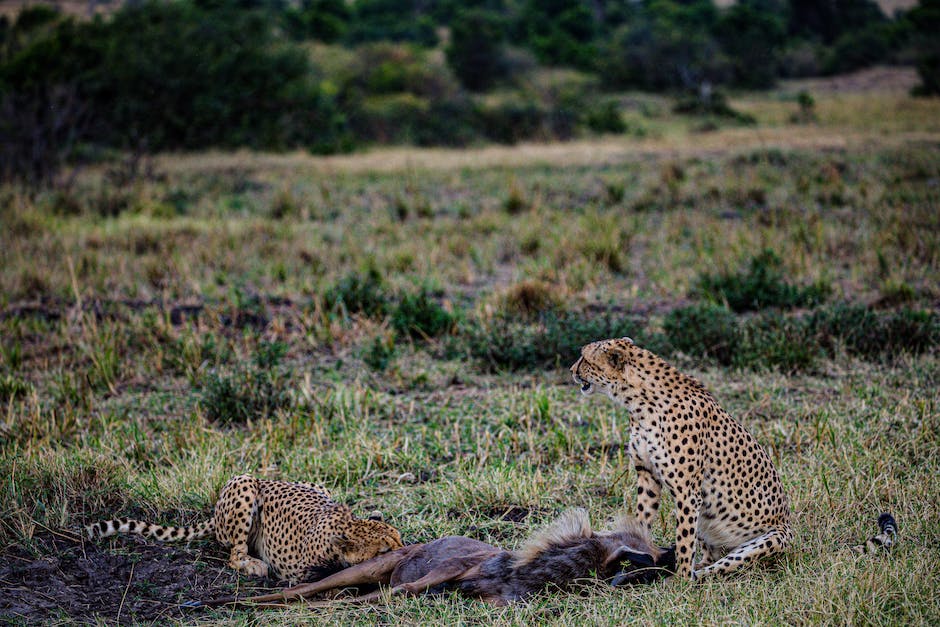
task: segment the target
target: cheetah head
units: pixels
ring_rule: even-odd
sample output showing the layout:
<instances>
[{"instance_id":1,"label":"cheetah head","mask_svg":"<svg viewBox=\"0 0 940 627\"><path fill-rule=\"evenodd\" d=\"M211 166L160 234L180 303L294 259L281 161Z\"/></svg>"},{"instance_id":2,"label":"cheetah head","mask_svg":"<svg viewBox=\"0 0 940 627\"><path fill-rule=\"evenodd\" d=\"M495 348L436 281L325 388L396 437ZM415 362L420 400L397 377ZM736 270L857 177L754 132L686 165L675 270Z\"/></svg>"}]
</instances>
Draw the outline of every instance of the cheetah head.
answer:
<instances>
[{"instance_id":1,"label":"cheetah head","mask_svg":"<svg viewBox=\"0 0 940 627\"><path fill-rule=\"evenodd\" d=\"M399 549L404 546L399 533L395 528L388 524L379 520L369 519L352 521L350 526L341 534L335 536L333 540L342 560L347 566L357 564L387 552Z\"/></svg>"},{"instance_id":2,"label":"cheetah head","mask_svg":"<svg viewBox=\"0 0 940 627\"><path fill-rule=\"evenodd\" d=\"M625 377L628 366L633 360L633 353L637 348L631 339L627 337L622 338L598 341L584 346L581 351L581 356L570 368L575 382L580 384L582 393L586 395L592 394L598 387L610 396L617 383L622 383Z\"/></svg>"}]
</instances>

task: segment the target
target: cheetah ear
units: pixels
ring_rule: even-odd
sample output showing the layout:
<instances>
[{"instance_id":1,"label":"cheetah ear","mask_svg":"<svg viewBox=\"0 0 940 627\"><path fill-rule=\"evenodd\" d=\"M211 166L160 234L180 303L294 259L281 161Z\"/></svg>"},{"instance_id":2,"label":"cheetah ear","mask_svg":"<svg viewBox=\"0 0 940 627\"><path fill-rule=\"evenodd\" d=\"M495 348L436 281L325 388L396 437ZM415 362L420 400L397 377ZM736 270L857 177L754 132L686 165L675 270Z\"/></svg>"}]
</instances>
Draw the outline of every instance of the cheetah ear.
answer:
<instances>
[{"instance_id":1,"label":"cheetah ear","mask_svg":"<svg viewBox=\"0 0 940 627\"><path fill-rule=\"evenodd\" d=\"M349 549L352 547L352 543L348 536L344 534L335 534L330 539L330 543L334 545L337 550L344 551Z\"/></svg>"},{"instance_id":2,"label":"cheetah ear","mask_svg":"<svg viewBox=\"0 0 940 627\"><path fill-rule=\"evenodd\" d=\"M384 522L384 516L382 512L377 510L370 513L366 519L374 521Z\"/></svg>"},{"instance_id":3,"label":"cheetah ear","mask_svg":"<svg viewBox=\"0 0 940 627\"><path fill-rule=\"evenodd\" d=\"M627 353L618 346L609 346L605 352L606 359L611 367L615 370L620 371L624 371L629 361Z\"/></svg>"}]
</instances>

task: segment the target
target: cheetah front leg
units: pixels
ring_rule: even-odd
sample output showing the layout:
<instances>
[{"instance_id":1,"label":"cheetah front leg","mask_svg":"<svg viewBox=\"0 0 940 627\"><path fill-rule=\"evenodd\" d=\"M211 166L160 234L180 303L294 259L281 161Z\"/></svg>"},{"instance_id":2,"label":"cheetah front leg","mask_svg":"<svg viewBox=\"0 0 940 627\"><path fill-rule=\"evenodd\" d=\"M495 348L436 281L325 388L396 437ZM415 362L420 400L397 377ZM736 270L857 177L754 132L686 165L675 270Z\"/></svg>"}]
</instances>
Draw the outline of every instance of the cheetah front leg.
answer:
<instances>
[{"instance_id":1,"label":"cheetah front leg","mask_svg":"<svg viewBox=\"0 0 940 627\"><path fill-rule=\"evenodd\" d=\"M641 465L636 465L637 477L637 504L636 508L638 521L639 520L651 531L653 518L658 510L661 494L661 486L650 471Z\"/></svg>"},{"instance_id":2,"label":"cheetah front leg","mask_svg":"<svg viewBox=\"0 0 940 627\"><path fill-rule=\"evenodd\" d=\"M699 570L717 561L721 556L721 548L704 542L703 543L700 537L699 542L703 552L703 556L697 565Z\"/></svg>"},{"instance_id":3,"label":"cheetah front leg","mask_svg":"<svg viewBox=\"0 0 940 627\"><path fill-rule=\"evenodd\" d=\"M675 503L677 524L676 531L676 574L687 579L694 579L695 573L693 566L696 546L698 521L702 500L700 496L695 495L675 494Z\"/></svg>"},{"instance_id":4,"label":"cheetah front leg","mask_svg":"<svg viewBox=\"0 0 940 627\"><path fill-rule=\"evenodd\" d=\"M232 479L224 486L217 503L214 518L216 538L225 546L231 546L229 566L237 571L250 576L267 577L269 568L266 563L248 555L248 542L254 525L260 524L258 518L260 502L260 492L256 478L246 475L241 475Z\"/></svg>"},{"instance_id":5,"label":"cheetah front leg","mask_svg":"<svg viewBox=\"0 0 940 627\"><path fill-rule=\"evenodd\" d=\"M783 525L772 529L760 536L744 543L736 548L724 557L705 567L695 571L695 579L718 573L729 573L752 561L764 556L779 552L788 545L792 535L789 525Z\"/></svg>"}]
</instances>

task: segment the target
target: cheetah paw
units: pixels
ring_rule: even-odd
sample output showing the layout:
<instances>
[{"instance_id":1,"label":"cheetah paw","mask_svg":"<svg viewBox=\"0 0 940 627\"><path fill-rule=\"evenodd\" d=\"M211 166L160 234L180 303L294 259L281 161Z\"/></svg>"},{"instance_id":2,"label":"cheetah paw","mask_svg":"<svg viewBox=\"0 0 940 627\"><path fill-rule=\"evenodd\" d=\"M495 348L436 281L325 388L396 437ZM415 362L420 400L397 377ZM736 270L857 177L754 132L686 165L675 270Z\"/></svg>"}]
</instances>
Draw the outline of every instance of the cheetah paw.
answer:
<instances>
[{"instance_id":1,"label":"cheetah paw","mask_svg":"<svg viewBox=\"0 0 940 627\"><path fill-rule=\"evenodd\" d=\"M267 577L269 572L268 564L260 560L250 557L246 557L236 562L230 563L230 566L237 571L249 576L260 577Z\"/></svg>"}]
</instances>

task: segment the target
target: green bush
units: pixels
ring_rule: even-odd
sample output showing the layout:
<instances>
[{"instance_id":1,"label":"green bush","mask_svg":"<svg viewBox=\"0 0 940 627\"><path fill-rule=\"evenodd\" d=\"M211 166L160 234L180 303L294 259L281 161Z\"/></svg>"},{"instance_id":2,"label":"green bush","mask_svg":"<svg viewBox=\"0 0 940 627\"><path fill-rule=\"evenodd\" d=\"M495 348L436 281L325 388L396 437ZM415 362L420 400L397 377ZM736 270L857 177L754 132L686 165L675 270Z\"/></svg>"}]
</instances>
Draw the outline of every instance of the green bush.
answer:
<instances>
[{"instance_id":1,"label":"green bush","mask_svg":"<svg viewBox=\"0 0 940 627\"><path fill-rule=\"evenodd\" d=\"M51 154L43 158L54 171L57 159L80 141L115 147L150 150L245 146L268 150L307 145L320 151L340 147L345 121L335 101L312 80L310 63L304 50L280 39L271 16L264 10L222 0L213 3L151 1L127 4L106 19L82 23L64 17L17 37L17 45L0 47L0 132L14 139L4 143L2 174L39 178L50 176L34 166L35 143L26 139L39 136Z\"/></svg>"},{"instance_id":2,"label":"green bush","mask_svg":"<svg viewBox=\"0 0 940 627\"><path fill-rule=\"evenodd\" d=\"M838 38L824 58L823 71L827 74L836 74L848 72L887 61L891 51L890 30L890 25L881 23L871 25L860 31L847 32Z\"/></svg>"},{"instance_id":3,"label":"green bush","mask_svg":"<svg viewBox=\"0 0 940 627\"><path fill-rule=\"evenodd\" d=\"M771 11L763 10L749 3L739 1L726 10L717 21L715 28L716 35L724 53L728 56L732 74L732 82L737 85L750 88L767 88L772 86L776 80L778 73L777 69L782 46L785 40L785 24L779 15Z\"/></svg>"},{"instance_id":4,"label":"green bush","mask_svg":"<svg viewBox=\"0 0 940 627\"><path fill-rule=\"evenodd\" d=\"M479 360L485 369L491 371L560 367L569 365L575 361L583 345L601 339L626 336L639 340L644 324L638 319L610 314L590 315L573 311L546 311L534 321L520 321L516 316L497 316L490 320L476 320L462 327L459 339L461 346L456 349L458 353L465 352ZM655 350L664 347L658 338L647 338L643 345Z\"/></svg>"},{"instance_id":5,"label":"green bush","mask_svg":"<svg viewBox=\"0 0 940 627\"><path fill-rule=\"evenodd\" d=\"M598 26L592 6L581 0L556 0L552 2L538 2L530 0L522 4L522 10L517 30L526 45L544 63L551 65L560 65L585 68L591 67L597 55L595 41Z\"/></svg>"},{"instance_id":6,"label":"green bush","mask_svg":"<svg viewBox=\"0 0 940 627\"><path fill-rule=\"evenodd\" d=\"M463 86L472 91L482 91L490 88L507 74L507 68L503 52L503 42L506 36L501 16L497 13L483 9L474 8L458 12L451 24L451 39L446 51L447 62Z\"/></svg>"},{"instance_id":7,"label":"green bush","mask_svg":"<svg viewBox=\"0 0 940 627\"><path fill-rule=\"evenodd\" d=\"M592 106L587 110L585 122L588 128L594 132L599 133L613 133L620 134L626 132L628 127L622 117L618 103L614 100L608 99Z\"/></svg>"},{"instance_id":8,"label":"green bush","mask_svg":"<svg viewBox=\"0 0 940 627\"><path fill-rule=\"evenodd\" d=\"M315 39L327 43L337 41L345 35L348 29L351 16L351 9L345 0L301 0L296 4L286 8L283 18L285 29L291 37L297 40Z\"/></svg>"},{"instance_id":9,"label":"green bush","mask_svg":"<svg viewBox=\"0 0 940 627\"><path fill-rule=\"evenodd\" d=\"M906 353L919 354L940 344L940 317L934 312L903 308L896 311L879 312L860 305L841 305L819 310L813 313L808 320L807 331L828 354L833 355L840 348L853 355L868 359L876 359Z\"/></svg>"},{"instance_id":10,"label":"green bush","mask_svg":"<svg viewBox=\"0 0 940 627\"><path fill-rule=\"evenodd\" d=\"M914 89L917 95L935 95L940 94L940 45L937 35L940 30L940 0L921 0L916 7L909 12L908 17L912 25L916 67L922 83Z\"/></svg>"},{"instance_id":11,"label":"green bush","mask_svg":"<svg viewBox=\"0 0 940 627\"><path fill-rule=\"evenodd\" d=\"M246 364L239 364L229 371L213 370L204 375L199 382L200 391L199 404L208 420L224 424L242 424L252 420L270 416L279 410L290 407L293 402L286 377L280 371L280 362L286 350L286 345L279 343L262 343L258 347L251 361Z\"/></svg>"},{"instance_id":12,"label":"green bush","mask_svg":"<svg viewBox=\"0 0 940 627\"><path fill-rule=\"evenodd\" d=\"M352 4L353 14L346 40L352 43L383 41L410 42L429 47L437 45L438 41L434 20L425 11L425 4L416 0L358 0Z\"/></svg>"},{"instance_id":13,"label":"green bush","mask_svg":"<svg viewBox=\"0 0 940 627\"><path fill-rule=\"evenodd\" d=\"M740 341L736 316L725 307L714 304L706 303L671 310L665 317L663 323L665 337L671 347L691 356L714 360L723 365L732 365Z\"/></svg>"},{"instance_id":14,"label":"green bush","mask_svg":"<svg viewBox=\"0 0 940 627\"><path fill-rule=\"evenodd\" d=\"M781 268L782 262L776 254L768 249L751 259L748 269L743 272L716 275L704 274L699 277L695 288L698 293L711 301L721 303L725 301L734 312L754 311L770 307L789 308L814 305L823 302L832 290L827 284L819 283L805 287L793 286L785 280Z\"/></svg>"},{"instance_id":15,"label":"green bush","mask_svg":"<svg viewBox=\"0 0 940 627\"><path fill-rule=\"evenodd\" d=\"M344 277L326 292L324 296L324 303L328 311L340 313L357 313L369 316L384 315L388 310L388 298L385 292L383 280L377 269L371 267L364 274L352 273Z\"/></svg>"},{"instance_id":16,"label":"green bush","mask_svg":"<svg viewBox=\"0 0 940 627\"><path fill-rule=\"evenodd\" d=\"M535 99L519 95L501 99L497 102L486 102L479 105L476 115L480 131L487 139L506 144L512 144L528 139L537 138L544 135L544 128L546 124L547 113Z\"/></svg>"},{"instance_id":17,"label":"green bush","mask_svg":"<svg viewBox=\"0 0 940 627\"><path fill-rule=\"evenodd\" d=\"M597 68L606 85L611 88L636 88L660 91L694 88L704 82L719 84L727 82L732 75L732 70L713 33L719 15L712 2L677 2L657 0L642 5L602 43L602 52L598 56Z\"/></svg>"},{"instance_id":18,"label":"green bush","mask_svg":"<svg viewBox=\"0 0 940 627\"><path fill-rule=\"evenodd\" d=\"M403 294L391 313L391 325L401 335L421 339L435 337L447 332L454 326L455 318L433 299L426 289L422 289L416 294Z\"/></svg>"},{"instance_id":19,"label":"green bush","mask_svg":"<svg viewBox=\"0 0 940 627\"><path fill-rule=\"evenodd\" d=\"M380 335L373 338L366 346L362 352L362 358L365 364L373 370L381 372L385 371L393 358L395 354L395 345L394 336L390 334L387 336Z\"/></svg>"},{"instance_id":20,"label":"green bush","mask_svg":"<svg viewBox=\"0 0 940 627\"><path fill-rule=\"evenodd\" d=\"M797 318L784 316L775 312L769 312L746 320L738 327L736 345L730 365L753 370L776 369L787 372L804 371L812 368L822 353L820 346L806 335L806 322Z\"/></svg>"},{"instance_id":21,"label":"green bush","mask_svg":"<svg viewBox=\"0 0 940 627\"><path fill-rule=\"evenodd\" d=\"M0 403L5 404L17 398L25 396L29 394L33 391L33 386L28 382L18 378L10 374L0 376Z\"/></svg>"},{"instance_id":22,"label":"green bush","mask_svg":"<svg viewBox=\"0 0 940 627\"><path fill-rule=\"evenodd\" d=\"M756 119L752 116L733 109L722 92L713 90L711 91L688 93L678 98L673 108L674 112L688 115L711 116L728 119L745 125L756 124Z\"/></svg>"}]
</instances>

